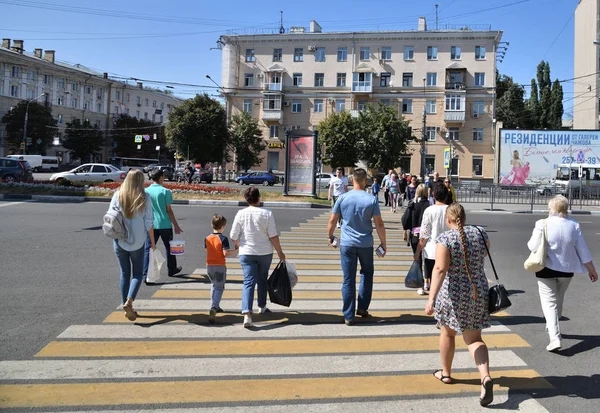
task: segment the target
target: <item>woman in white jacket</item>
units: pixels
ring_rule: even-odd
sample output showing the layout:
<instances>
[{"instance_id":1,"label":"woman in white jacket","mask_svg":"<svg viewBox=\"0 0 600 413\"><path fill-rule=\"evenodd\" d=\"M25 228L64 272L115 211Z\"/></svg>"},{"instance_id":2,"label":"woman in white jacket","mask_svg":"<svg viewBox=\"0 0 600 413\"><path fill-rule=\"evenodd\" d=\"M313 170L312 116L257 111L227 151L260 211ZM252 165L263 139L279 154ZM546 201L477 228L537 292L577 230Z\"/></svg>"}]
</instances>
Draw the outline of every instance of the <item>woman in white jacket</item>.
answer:
<instances>
[{"instance_id":1,"label":"woman in white jacket","mask_svg":"<svg viewBox=\"0 0 600 413\"><path fill-rule=\"evenodd\" d=\"M536 273L541 304L546 322L546 329L549 335L550 343L547 347L547 351L555 351L560 349L562 345L559 324L559 320L562 314L564 296L574 274L588 272L590 280L595 283L598 279L598 275L592 261L592 257L585 242L579 223L568 217L568 199L561 195L552 198L548 204L550 212L549 218L537 221L531 237L527 245L530 251L536 251L541 245L543 232L545 226L548 244L545 268Z\"/></svg>"}]
</instances>

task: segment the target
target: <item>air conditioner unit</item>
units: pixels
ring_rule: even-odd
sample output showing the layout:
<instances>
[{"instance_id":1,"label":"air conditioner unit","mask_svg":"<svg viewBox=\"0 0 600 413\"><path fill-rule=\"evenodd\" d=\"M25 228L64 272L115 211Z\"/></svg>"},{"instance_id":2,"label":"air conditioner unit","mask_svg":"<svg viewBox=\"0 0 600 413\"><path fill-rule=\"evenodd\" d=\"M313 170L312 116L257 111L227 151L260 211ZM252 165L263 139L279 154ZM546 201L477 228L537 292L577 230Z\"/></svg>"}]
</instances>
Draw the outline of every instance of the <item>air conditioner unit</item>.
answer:
<instances>
[{"instance_id":1,"label":"air conditioner unit","mask_svg":"<svg viewBox=\"0 0 600 413\"><path fill-rule=\"evenodd\" d=\"M478 118L479 117L479 113L473 113L472 117L474 118Z\"/></svg>"},{"instance_id":2,"label":"air conditioner unit","mask_svg":"<svg viewBox=\"0 0 600 413\"><path fill-rule=\"evenodd\" d=\"M313 45L309 45L308 48L308 50L312 52L316 51L316 46Z\"/></svg>"},{"instance_id":3,"label":"air conditioner unit","mask_svg":"<svg viewBox=\"0 0 600 413\"><path fill-rule=\"evenodd\" d=\"M283 104L285 106L290 106L290 102L288 101L284 101Z\"/></svg>"}]
</instances>

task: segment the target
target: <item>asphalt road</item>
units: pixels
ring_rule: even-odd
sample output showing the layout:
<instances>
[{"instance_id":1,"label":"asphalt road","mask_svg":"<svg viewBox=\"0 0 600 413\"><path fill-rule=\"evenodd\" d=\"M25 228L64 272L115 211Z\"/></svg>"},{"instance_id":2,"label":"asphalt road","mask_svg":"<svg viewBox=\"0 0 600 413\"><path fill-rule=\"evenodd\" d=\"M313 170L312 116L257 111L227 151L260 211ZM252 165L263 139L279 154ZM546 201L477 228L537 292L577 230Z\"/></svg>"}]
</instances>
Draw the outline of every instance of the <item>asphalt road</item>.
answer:
<instances>
[{"instance_id":1,"label":"asphalt road","mask_svg":"<svg viewBox=\"0 0 600 413\"><path fill-rule=\"evenodd\" d=\"M40 349L69 326L75 324L99 324L119 305L118 267L110 242L102 233L99 225L106 208L106 203L54 204L27 202L0 202L0 243L5 247L0 250L0 313L0 360L30 360ZM470 213L467 218L468 223L484 226L490 236L492 254L501 279L511 294L513 305L508 311L513 315L501 321L532 346L515 350L517 355L554 385L554 389L537 393L534 397L551 412L597 412L600 398L600 323L597 315L600 283L592 284L586 276L576 276L567 293L564 310L565 320L561 322L565 349L557 354L549 353L544 349L548 342L538 297L535 277L523 270L522 264L528 254L526 244L535 221L543 215L491 213ZM204 259L202 240L210 231L210 216L217 211L225 215L231 222L238 208L214 207L175 206L175 213L184 231L187 253L179 260L186 274L203 265ZM600 266L600 216L577 216L597 266ZM273 209L279 230L284 231L301 221L320 214L323 210L291 209ZM159 288L142 286L138 298L148 298ZM491 269L487 278L492 278Z\"/></svg>"}]
</instances>

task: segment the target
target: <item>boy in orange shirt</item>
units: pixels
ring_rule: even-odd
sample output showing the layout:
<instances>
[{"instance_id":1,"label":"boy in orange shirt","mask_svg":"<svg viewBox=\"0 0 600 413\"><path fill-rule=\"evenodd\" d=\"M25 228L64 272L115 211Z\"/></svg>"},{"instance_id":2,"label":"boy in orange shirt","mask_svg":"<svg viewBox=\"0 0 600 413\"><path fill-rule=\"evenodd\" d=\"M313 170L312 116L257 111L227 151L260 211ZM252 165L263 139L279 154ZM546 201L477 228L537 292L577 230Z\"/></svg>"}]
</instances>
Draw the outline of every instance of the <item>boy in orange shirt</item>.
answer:
<instances>
[{"instance_id":1,"label":"boy in orange shirt","mask_svg":"<svg viewBox=\"0 0 600 413\"><path fill-rule=\"evenodd\" d=\"M214 324L217 312L224 312L219 306L224 290L226 279L226 257L236 253L237 249L230 249L229 241L227 237L222 234L226 226L227 220L222 215L215 214L212 218L212 223L213 233L204 239L204 243L206 254L207 274L211 282L211 308L209 314L209 323Z\"/></svg>"}]
</instances>

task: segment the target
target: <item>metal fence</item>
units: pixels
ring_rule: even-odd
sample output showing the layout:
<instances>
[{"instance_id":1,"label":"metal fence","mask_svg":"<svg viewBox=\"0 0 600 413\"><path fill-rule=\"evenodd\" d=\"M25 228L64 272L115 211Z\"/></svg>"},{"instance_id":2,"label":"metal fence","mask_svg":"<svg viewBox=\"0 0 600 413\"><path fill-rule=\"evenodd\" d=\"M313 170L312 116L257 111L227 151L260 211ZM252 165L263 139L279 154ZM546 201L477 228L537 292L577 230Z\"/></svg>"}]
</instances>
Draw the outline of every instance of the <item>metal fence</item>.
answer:
<instances>
[{"instance_id":1,"label":"metal fence","mask_svg":"<svg viewBox=\"0 0 600 413\"><path fill-rule=\"evenodd\" d=\"M558 186L546 185L541 187L533 186L522 186L514 187L499 185L494 185L480 186L470 184L466 185L458 185L454 187L458 201L462 203L488 203L493 210L494 205L507 204L519 204L528 206L532 211L536 205L547 205L549 200L554 196L558 194L562 194L569 197L569 193L564 193L564 187ZM577 188L572 190L570 200L571 208L581 208L585 206L593 206L600 207L600 186L584 186L581 191Z\"/></svg>"}]
</instances>

